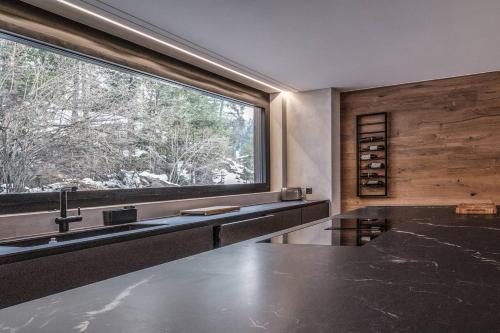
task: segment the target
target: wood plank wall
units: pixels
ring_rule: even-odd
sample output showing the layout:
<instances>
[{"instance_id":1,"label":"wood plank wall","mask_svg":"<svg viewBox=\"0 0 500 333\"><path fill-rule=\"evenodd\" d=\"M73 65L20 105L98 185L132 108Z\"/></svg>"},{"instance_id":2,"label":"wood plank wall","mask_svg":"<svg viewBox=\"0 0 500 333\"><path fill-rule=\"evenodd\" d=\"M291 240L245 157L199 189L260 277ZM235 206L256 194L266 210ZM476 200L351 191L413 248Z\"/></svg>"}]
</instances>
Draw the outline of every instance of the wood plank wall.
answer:
<instances>
[{"instance_id":1,"label":"wood plank wall","mask_svg":"<svg viewBox=\"0 0 500 333\"><path fill-rule=\"evenodd\" d=\"M341 98L342 211L348 210L367 205L436 205L455 204L461 201L471 199L491 199L500 204L500 71L462 77L342 93ZM374 112L389 112L389 197L380 199L365 198L361 199L356 196L355 115Z\"/></svg>"}]
</instances>

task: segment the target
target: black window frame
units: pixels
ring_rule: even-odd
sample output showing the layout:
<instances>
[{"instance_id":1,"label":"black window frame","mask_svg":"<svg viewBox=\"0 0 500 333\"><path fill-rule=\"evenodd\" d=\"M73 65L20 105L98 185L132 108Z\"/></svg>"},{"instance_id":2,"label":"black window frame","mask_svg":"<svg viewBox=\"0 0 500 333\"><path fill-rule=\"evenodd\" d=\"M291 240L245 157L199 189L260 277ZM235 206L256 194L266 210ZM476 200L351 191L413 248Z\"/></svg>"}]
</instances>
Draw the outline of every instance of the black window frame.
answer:
<instances>
[{"instance_id":1,"label":"black window frame","mask_svg":"<svg viewBox=\"0 0 500 333\"><path fill-rule=\"evenodd\" d=\"M264 181L250 184L204 185L173 187L143 188L135 189L117 189L86 191L78 191L68 196L68 208L83 207L93 207L164 201L256 193L270 192L270 111L268 106L257 106L244 101L229 97L165 78L157 75L112 62L89 55L0 29L0 38L6 39L34 47L39 48L88 62L137 75L141 75L198 91L216 97L257 108L262 110L261 116L255 117L254 121L259 118L258 126L254 126L254 153L259 161L260 168L256 172L256 177ZM43 192L41 193L16 193L0 194L0 214L5 214L55 210L59 209L59 192Z\"/></svg>"}]
</instances>

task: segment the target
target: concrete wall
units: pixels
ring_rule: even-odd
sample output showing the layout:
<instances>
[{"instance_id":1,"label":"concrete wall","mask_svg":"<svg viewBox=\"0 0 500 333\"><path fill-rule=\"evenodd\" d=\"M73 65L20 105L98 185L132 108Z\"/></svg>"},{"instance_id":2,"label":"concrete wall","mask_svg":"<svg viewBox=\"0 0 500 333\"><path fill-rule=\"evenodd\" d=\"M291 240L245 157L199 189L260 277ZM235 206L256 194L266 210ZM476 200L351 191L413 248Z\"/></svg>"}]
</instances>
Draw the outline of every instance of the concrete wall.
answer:
<instances>
[{"instance_id":1,"label":"concrete wall","mask_svg":"<svg viewBox=\"0 0 500 333\"><path fill-rule=\"evenodd\" d=\"M178 200L135 204L138 211L138 220L144 220L175 215L181 210L220 205L236 205L245 206L275 202L279 200L279 193L275 192L268 192L266 193L261 193L193 199ZM0 215L0 239L30 235L55 232L59 229L54 220L59 214L58 210L57 211L42 212L18 214ZM113 207L123 207L121 206L109 206L107 207L99 207L85 208L80 211L84 221L70 224L70 230L99 226L103 226L102 210L108 210ZM69 213L74 214L74 210Z\"/></svg>"},{"instance_id":2,"label":"concrete wall","mask_svg":"<svg viewBox=\"0 0 500 333\"><path fill-rule=\"evenodd\" d=\"M271 159L270 163L271 175L271 191L280 191L282 187L286 186L286 105L286 98L281 94L272 94L270 104L270 153Z\"/></svg>"},{"instance_id":3,"label":"concrete wall","mask_svg":"<svg viewBox=\"0 0 500 333\"><path fill-rule=\"evenodd\" d=\"M307 197L311 199L328 199L332 201L332 213L340 212L340 174L339 161L340 157L339 122L339 95L337 91L329 88L318 90L295 93L287 95L286 120L287 130L286 141L287 151L286 168L288 186L313 187L313 194Z\"/></svg>"},{"instance_id":4,"label":"concrete wall","mask_svg":"<svg viewBox=\"0 0 500 333\"><path fill-rule=\"evenodd\" d=\"M331 89L319 90L290 94L287 97L287 181L289 186L313 187L313 194L310 198L326 198L331 199L332 191L331 183L332 179L332 143L331 126L332 122L331 103Z\"/></svg>"},{"instance_id":5,"label":"concrete wall","mask_svg":"<svg viewBox=\"0 0 500 333\"><path fill-rule=\"evenodd\" d=\"M341 114L340 93L338 90L332 89L332 164L332 198L331 200L332 214L341 214Z\"/></svg>"}]
</instances>

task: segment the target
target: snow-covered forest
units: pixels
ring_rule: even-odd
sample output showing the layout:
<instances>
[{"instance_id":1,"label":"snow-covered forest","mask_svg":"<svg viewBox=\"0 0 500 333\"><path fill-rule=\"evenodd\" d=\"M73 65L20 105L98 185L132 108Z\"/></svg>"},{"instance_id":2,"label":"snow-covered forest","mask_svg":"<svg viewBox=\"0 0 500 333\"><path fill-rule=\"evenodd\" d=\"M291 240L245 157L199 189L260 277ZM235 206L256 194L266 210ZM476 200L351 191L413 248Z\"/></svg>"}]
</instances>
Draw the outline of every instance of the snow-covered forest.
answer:
<instances>
[{"instance_id":1,"label":"snow-covered forest","mask_svg":"<svg viewBox=\"0 0 500 333\"><path fill-rule=\"evenodd\" d=\"M77 185L81 190L245 183L254 183L253 131L254 127L254 113L260 110L157 79L91 62L0 38L0 193L56 191L63 185Z\"/></svg>"}]
</instances>

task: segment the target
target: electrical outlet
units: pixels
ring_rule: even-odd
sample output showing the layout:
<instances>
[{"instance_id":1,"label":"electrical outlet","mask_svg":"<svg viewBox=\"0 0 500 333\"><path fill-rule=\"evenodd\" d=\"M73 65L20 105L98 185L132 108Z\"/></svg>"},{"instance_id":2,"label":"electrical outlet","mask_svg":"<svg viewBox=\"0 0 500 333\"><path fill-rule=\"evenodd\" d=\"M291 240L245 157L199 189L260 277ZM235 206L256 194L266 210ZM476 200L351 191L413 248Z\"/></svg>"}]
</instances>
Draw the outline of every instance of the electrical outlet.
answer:
<instances>
[{"instance_id":1,"label":"electrical outlet","mask_svg":"<svg viewBox=\"0 0 500 333\"><path fill-rule=\"evenodd\" d=\"M306 194L312 194L312 188L311 187L307 187L306 190Z\"/></svg>"}]
</instances>

